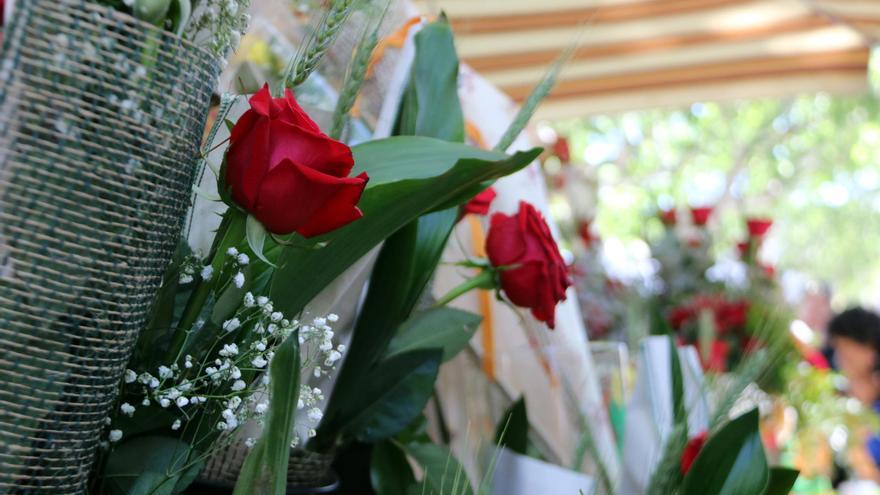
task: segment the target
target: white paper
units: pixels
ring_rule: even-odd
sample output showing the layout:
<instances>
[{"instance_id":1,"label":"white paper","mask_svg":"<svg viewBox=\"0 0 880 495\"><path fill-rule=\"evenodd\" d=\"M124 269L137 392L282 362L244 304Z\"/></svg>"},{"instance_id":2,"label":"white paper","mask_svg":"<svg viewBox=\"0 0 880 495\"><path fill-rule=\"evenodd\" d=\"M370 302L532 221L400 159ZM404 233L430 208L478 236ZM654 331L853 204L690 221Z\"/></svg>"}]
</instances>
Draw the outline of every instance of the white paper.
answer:
<instances>
[{"instance_id":1,"label":"white paper","mask_svg":"<svg viewBox=\"0 0 880 495\"><path fill-rule=\"evenodd\" d=\"M576 495L580 493L587 494L592 493L594 482L588 475L554 465L501 448L498 454L491 495L533 495L545 493Z\"/></svg>"}]
</instances>

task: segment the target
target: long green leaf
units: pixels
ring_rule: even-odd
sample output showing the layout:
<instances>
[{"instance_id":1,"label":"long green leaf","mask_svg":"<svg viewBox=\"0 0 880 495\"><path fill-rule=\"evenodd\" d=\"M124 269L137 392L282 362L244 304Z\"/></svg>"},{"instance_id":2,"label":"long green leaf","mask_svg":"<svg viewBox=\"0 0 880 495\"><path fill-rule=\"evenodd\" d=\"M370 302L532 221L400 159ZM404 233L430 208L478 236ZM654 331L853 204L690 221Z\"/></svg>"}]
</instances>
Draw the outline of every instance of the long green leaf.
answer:
<instances>
[{"instance_id":1,"label":"long green leaf","mask_svg":"<svg viewBox=\"0 0 880 495\"><path fill-rule=\"evenodd\" d=\"M247 457L236 484L234 495L284 495L286 491L287 471L290 455L290 443L294 433L295 417L300 385L300 347L297 331L280 345L271 362L269 371L270 375L270 406L261 436Z\"/></svg>"},{"instance_id":2,"label":"long green leaf","mask_svg":"<svg viewBox=\"0 0 880 495\"><path fill-rule=\"evenodd\" d=\"M466 311L445 307L440 307L417 313L401 325L389 346L387 353L388 357L415 350L432 349L442 349L444 362L452 358L467 345L482 320L480 316Z\"/></svg>"},{"instance_id":3,"label":"long green leaf","mask_svg":"<svg viewBox=\"0 0 880 495\"><path fill-rule=\"evenodd\" d=\"M514 452L524 455L528 455L528 437L529 425L525 401L524 397L522 397L512 404L502 417L496 427L495 442L497 446L506 448Z\"/></svg>"},{"instance_id":4,"label":"long green leaf","mask_svg":"<svg viewBox=\"0 0 880 495\"><path fill-rule=\"evenodd\" d=\"M408 179L373 187L365 192L359 205L365 217L321 238L330 242L327 247L311 251L286 249L281 253L269 293L278 309L288 314L298 314L319 291L380 242L419 216L453 199L473 185L510 174L526 166L540 153L540 149L523 152L497 162L488 162L476 159L460 159L452 168L438 176L420 179ZM397 140L395 146L414 146L415 142ZM420 161L414 160L411 165L416 168ZM409 138L421 141L426 138Z\"/></svg>"},{"instance_id":5,"label":"long green leaf","mask_svg":"<svg viewBox=\"0 0 880 495\"><path fill-rule=\"evenodd\" d=\"M406 428L422 411L433 392L433 388L439 368L441 357L441 351L436 349L414 351L392 357L376 365L369 375L363 377L360 384L361 389L359 400L346 403L352 409L343 409L336 418L346 421L341 427L345 436L365 442L371 442L387 438ZM322 423L321 428L334 427L333 423Z\"/></svg>"},{"instance_id":6,"label":"long green leaf","mask_svg":"<svg viewBox=\"0 0 880 495\"><path fill-rule=\"evenodd\" d=\"M774 467L770 469L769 481L762 495L788 495L798 478L799 474L799 470L781 467Z\"/></svg>"},{"instance_id":7,"label":"long green leaf","mask_svg":"<svg viewBox=\"0 0 880 495\"><path fill-rule=\"evenodd\" d=\"M372 488L377 495L407 495L409 489L416 484L415 476L405 454L399 447L390 440L376 443L373 447L370 466L370 476Z\"/></svg>"},{"instance_id":8,"label":"long green leaf","mask_svg":"<svg viewBox=\"0 0 880 495\"><path fill-rule=\"evenodd\" d=\"M179 482L184 479L191 480L201 467L198 463L188 464L188 460L192 457L190 445L175 438L160 436L140 436L125 442L114 450L106 465L104 475L106 492L111 495L170 495L174 493Z\"/></svg>"},{"instance_id":9,"label":"long green leaf","mask_svg":"<svg viewBox=\"0 0 880 495\"><path fill-rule=\"evenodd\" d=\"M684 479L681 494L686 495L728 495L761 494L769 481L769 471L758 427L758 410L754 409L731 421L710 437L703 449L699 454Z\"/></svg>"}]
</instances>

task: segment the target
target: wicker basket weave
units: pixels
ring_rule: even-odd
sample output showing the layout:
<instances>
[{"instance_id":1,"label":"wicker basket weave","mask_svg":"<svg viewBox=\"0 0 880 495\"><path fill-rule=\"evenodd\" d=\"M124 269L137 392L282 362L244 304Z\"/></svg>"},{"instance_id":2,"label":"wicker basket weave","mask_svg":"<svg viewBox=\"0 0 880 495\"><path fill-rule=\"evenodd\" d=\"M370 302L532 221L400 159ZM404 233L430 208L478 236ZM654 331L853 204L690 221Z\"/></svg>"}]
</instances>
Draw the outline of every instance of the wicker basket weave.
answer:
<instances>
[{"instance_id":1,"label":"wicker basket weave","mask_svg":"<svg viewBox=\"0 0 880 495\"><path fill-rule=\"evenodd\" d=\"M205 118L218 73L216 58L176 37L120 13L83 0L28 0L19 4L4 37L0 67L0 493L82 493L118 387L119 380L175 248L189 201Z\"/></svg>"}]
</instances>

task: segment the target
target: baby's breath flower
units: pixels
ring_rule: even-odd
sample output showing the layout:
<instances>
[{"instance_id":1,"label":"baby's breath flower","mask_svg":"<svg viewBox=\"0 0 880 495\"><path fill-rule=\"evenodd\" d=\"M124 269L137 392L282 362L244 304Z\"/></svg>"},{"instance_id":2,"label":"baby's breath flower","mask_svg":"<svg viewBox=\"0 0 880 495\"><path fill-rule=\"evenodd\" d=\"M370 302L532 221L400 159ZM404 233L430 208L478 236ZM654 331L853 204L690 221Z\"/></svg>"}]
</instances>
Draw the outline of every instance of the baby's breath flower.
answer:
<instances>
[{"instance_id":1,"label":"baby's breath flower","mask_svg":"<svg viewBox=\"0 0 880 495\"><path fill-rule=\"evenodd\" d=\"M124 377L124 381L127 385L128 384L135 382L137 379L137 375L133 370L127 369L125 372Z\"/></svg>"},{"instance_id":2,"label":"baby's breath flower","mask_svg":"<svg viewBox=\"0 0 880 495\"><path fill-rule=\"evenodd\" d=\"M268 363L268 362L263 356L259 355L258 355L252 359L251 364L256 368L264 368Z\"/></svg>"},{"instance_id":3,"label":"baby's breath flower","mask_svg":"<svg viewBox=\"0 0 880 495\"><path fill-rule=\"evenodd\" d=\"M253 437L249 437L244 442L246 447L250 449L251 448L255 445L256 441Z\"/></svg>"},{"instance_id":4,"label":"baby's breath flower","mask_svg":"<svg viewBox=\"0 0 880 495\"><path fill-rule=\"evenodd\" d=\"M115 430L110 430L108 437L109 441L114 443L119 441L122 437L123 436L123 432L122 431L118 429L113 429Z\"/></svg>"},{"instance_id":5,"label":"baby's breath flower","mask_svg":"<svg viewBox=\"0 0 880 495\"><path fill-rule=\"evenodd\" d=\"M235 381L231 387L232 391L239 391L243 390L246 386L245 382L239 379Z\"/></svg>"},{"instance_id":6,"label":"baby's breath flower","mask_svg":"<svg viewBox=\"0 0 880 495\"><path fill-rule=\"evenodd\" d=\"M120 411L125 415L130 417L133 416L133 415L135 411L135 407L130 404L126 402L127 403L123 403L120 407Z\"/></svg>"},{"instance_id":7,"label":"baby's breath flower","mask_svg":"<svg viewBox=\"0 0 880 495\"><path fill-rule=\"evenodd\" d=\"M239 265L245 265L249 264L249 257L246 253L241 253L237 256L236 260Z\"/></svg>"},{"instance_id":8,"label":"baby's breath flower","mask_svg":"<svg viewBox=\"0 0 880 495\"><path fill-rule=\"evenodd\" d=\"M242 288L245 282L245 278L244 274L240 271L235 274L235 275L232 280L236 288Z\"/></svg>"},{"instance_id":9,"label":"baby's breath flower","mask_svg":"<svg viewBox=\"0 0 880 495\"><path fill-rule=\"evenodd\" d=\"M264 296L258 296L256 300L258 306L263 307L270 303L268 297Z\"/></svg>"},{"instance_id":10,"label":"baby's breath flower","mask_svg":"<svg viewBox=\"0 0 880 495\"><path fill-rule=\"evenodd\" d=\"M171 403L169 399L165 398L161 398L159 401L160 406L163 408L167 408L169 407Z\"/></svg>"},{"instance_id":11,"label":"baby's breath flower","mask_svg":"<svg viewBox=\"0 0 880 495\"><path fill-rule=\"evenodd\" d=\"M321 420L323 416L322 412L319 408L315 407L310 409L309 410L307 414L308 418L313 421L316 422Z\"/></svg>"},{"instance_id":12,"label":"baby's breath flower","mask_svg":"<svg viewBox=\"0 0 880 495\"><path fill-rule=\"evenodd\" d=\"M229 247L226 252L228 256L233 257L237 257L239 253L239 251L234 247Z\"/></svg>"},{"instance_id":13,"label":"baby's breath flower","mask_svg":"<svg viewBox=\"0 0 880 495\"><path fill-rule=\"evenodd\" d=\"M225 431L225 430L229 429L229 427L225 421L221 421L217 423L216 428L221 431Z\"/></svg>"},{"instance_id":14,"label":"baby's breath flower","mask_svg":"<svg viewBox=\"0 0 880 495\"><path fill-rule=\"evenodd\" d=\"M181 421L179 418L172 423L171 428L172 430L177 431L181 426Z\"/></svg>"},{"instance_id":15,"label":"baby's breath flower","mask_svg":"<svg viewBox=\"0 0 880 495\"><path fill-rule=\"evenodd\" d=\"M255 302L255 298L253 294L251 292L247 292L245 295L243 300L244 306L249 308L254 306Z\"/></svg>"},{"instance_id":16,"label":"baby's breath flower","mask_svg":"<svg viewBox=\"0 0 880 495\"><path fill-rule=\"evenodd\" d=\"M158 368L158 373L160 378L163 379L168 379L173 377L173 373L171 369L168 367L163 365Z\"/></svg>"},{"instance_id":17,"label":"baby's breath flower","mask_svg":"<svg viewBox=\"0 0 880 495\"><path fill-rule=\"evenodd\" d=\"M282 320L284 315L280 312L271 312L270 319L274 322L278 322Z\"/></svg>"},{"instance_id":18,"label":"baby's breath flower","mask_svg":"<svg viewBox=\"0 0 880 495\"><path fill-rule=\"evenodd\" d=\"M238 318L234 318L227 320L223 323L222 328L228 332L234 331L240 327L241 323Z\"/></svg>"},{"instance_id":19,"label":"baby's breath flower","mask_svg":"<svg viewBox=\"0 0 880 495\"><path fill-rule=\"evenodd\" d=\"M201 278L204 280L210 280L213 275L214 270L212 266L208 265L203 267L200 273Z\"/></svg>"},{"instance_id":20,"label":"baby's breath flower","mask_svg":"<svg viewBox=\"0 0 880 495\"><path fill-rule=\"evenodd\" d=\"M261 415L265 414L268 409L268 404L265 402L260 402L262 403L258 403L255 407L254 410L257 415Z\"/></svg>"},{"instance_id":21,"label":"baby's breath flower","mask_svg":"<svg viewBox=\"0 0 880 495\"><path fill-rule=\"evenodd\" d=\"M148 406L152 403L151 402L148 398L144 398L141 403L144 406Z\"/></svg>"},{"instance_id":22,"label":"baby's breath flower","mask_svg":"<svg viewBox=\"0 0 880 495\"><path fill-rule=\"evenodd\" d=\"M176 404L180 409L186 406L191 402L186 397L181 396L176 399Z\"/></svg>"},{"instance_id":23,"label":"baby's breath flower","mask_svg":"<svg viewBox=\"0 0 880 495\"><path fill-rule=\"evenodd\" d=\"M339 316L337 314L331 313L327 315L326 319L331 322L336 322L339 320Z\"/></svg>"}]
</instances>

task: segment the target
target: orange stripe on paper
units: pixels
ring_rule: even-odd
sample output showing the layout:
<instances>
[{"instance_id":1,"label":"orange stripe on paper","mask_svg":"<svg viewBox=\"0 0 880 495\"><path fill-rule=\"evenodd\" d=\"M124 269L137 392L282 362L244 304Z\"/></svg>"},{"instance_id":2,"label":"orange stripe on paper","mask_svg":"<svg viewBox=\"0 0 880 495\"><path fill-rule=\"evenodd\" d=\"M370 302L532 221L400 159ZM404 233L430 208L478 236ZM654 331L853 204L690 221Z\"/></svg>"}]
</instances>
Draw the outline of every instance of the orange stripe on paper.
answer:
<instances>
[{"instance_id":1,"label":"orange stripe on paper","mask_svg":"<svg viewBox=\"0 0 880 495\"><path fill-rule=\"evenodd\" d=\"M492 304L491 291L483 289L478 289L477 293L480 312L483 318L482 325L482 345L483 349L482 366L485 374L491 381L495 381L495 355L493 309ZM474 255L478 257L485 257L485 237L484 230L477 216L472 215L468 215L468 220L471 232L472 247Z\"/></svg>"}]
</instances>

